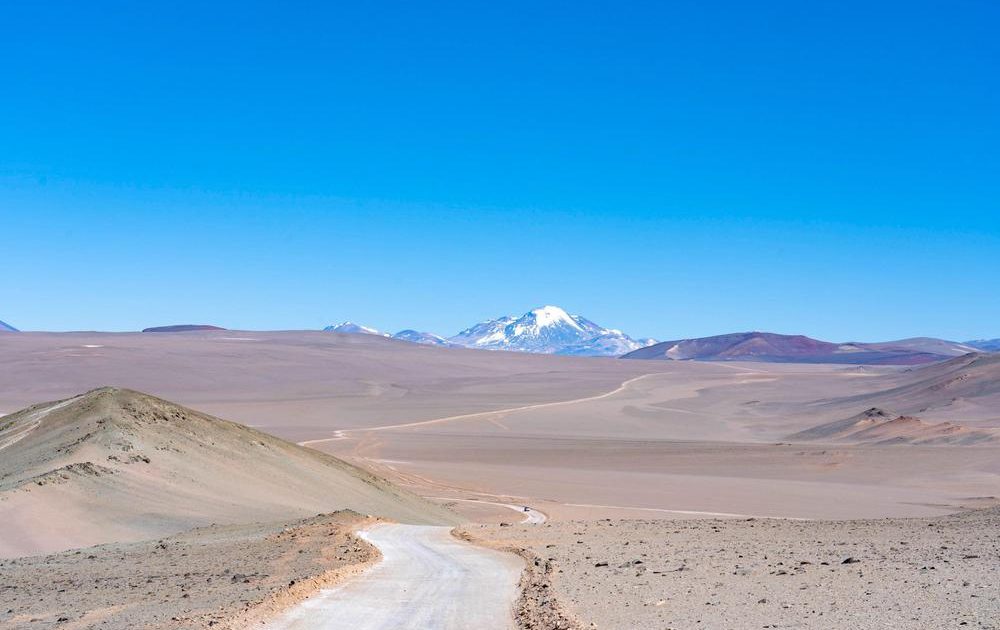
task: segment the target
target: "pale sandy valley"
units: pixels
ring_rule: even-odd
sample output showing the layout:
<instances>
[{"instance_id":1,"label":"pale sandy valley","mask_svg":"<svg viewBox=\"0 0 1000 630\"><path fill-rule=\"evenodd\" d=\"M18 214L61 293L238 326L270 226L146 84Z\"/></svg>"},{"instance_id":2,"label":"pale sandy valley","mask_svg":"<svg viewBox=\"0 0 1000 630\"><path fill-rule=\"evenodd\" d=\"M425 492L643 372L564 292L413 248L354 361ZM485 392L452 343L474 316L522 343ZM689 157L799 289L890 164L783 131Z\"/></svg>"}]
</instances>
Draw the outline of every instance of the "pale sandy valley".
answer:
<instances>
[{"instance_id":1,"label":"pale sandy valley","mask_svg":"<svg viewBox=\"0 0 1000 630\"><path fill-rule=\"evenodd\" d=\"M197 628L223 624L280 628L335 627L309 624L301 609L343 610L342 623L415 557L455 554L456 563L427 570L452 585L492 575L494 598L448 589L427 593L429 598L470 602L509 618L496 627L700 628L997 627L1000 616L1000 431L1000 357L983 353L909 367L582 358L432 347L366 335L311 332L201 331L169 334L27 333L0 335L0 503L0 627ZM446 615L448 611L415 609L407 615Z\"/></svg>"}]
</instances>

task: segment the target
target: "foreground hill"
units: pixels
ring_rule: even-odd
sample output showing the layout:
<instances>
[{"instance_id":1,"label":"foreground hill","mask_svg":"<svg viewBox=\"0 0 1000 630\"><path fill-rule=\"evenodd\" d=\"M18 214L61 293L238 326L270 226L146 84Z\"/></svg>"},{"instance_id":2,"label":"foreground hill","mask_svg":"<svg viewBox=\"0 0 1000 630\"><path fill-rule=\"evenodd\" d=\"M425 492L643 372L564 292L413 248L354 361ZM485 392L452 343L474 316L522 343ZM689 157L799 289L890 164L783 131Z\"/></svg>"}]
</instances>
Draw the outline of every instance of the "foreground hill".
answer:
<instances>
[{"instance_id":1,"label":"foreground hill","mask_svg":"<svg viewBox=\"0 0 1000 630\"><path fill-rule=\"evenodd\" d=\"M289 519L341 508L416 523L444 523L452 520L451 514L370 474L330 456L276 438L244 426L209 416L133 390L103 388L60 402L37 405L0 419L0 517L4 524L0 555L24 555L108 542L146 539L201 525Z\"/></svg>"},{"instance_id":2,"label":"foreground hill","mask_svg":"<svg viewBox=\"0 0 1000 630\"><path fill-rule=\"evenodd\" d=\"M626 353L622 358L629 359L727 361L753 361L799 363L835 363L877 365L912 365L940 361L963 354L971 349L951 342L927 338L901 340L897 342L869 343L835 343L818 340L800 335L785 335L762 332L744 332L702 338L667 341Z\"/></svg>"}]
</instances>

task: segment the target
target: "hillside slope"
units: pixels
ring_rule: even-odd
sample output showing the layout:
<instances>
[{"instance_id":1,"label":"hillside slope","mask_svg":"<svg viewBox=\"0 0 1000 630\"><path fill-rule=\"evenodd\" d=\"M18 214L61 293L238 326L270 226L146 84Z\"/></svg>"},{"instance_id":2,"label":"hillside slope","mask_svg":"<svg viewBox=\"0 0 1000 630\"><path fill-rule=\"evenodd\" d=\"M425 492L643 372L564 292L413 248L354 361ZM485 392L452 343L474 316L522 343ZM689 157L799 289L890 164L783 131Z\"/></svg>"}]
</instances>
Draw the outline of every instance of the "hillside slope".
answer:
<instances>
[{"instance_id":1,"label":"hillside slope","mask_svg":"<svg viewBox=\"0 0 1000 630\"><path fill-rule=\"evenodd\" d=\"M632 351L621 357L625 359L721 361L752 361L786 363L827 363L881 365L914 365L944 360L955 356L956 349L946 341L923 339L871 344L861 343L835 343L813 339L802 335L786 335L763 332L746 332L691 339L667 341Z\"/></svg>"},{"instance_id":2,"label":"hillside slope","mask_svg":"<svg viewBox=\"0 0 1000 630\"><path fill-rule=\"evenodd\" d=\"M210 523L235 523L296 518L344 508L412 523L451 523L454 515L375 476L325 454L134 391L112 388L101 388L64 401L37 405L0 419L0 519L4 524L4 536L0 538L0 556L42 553L106 542L146 539Z\"/></svg>"},{"instance_id":3,"label":"hillside slope","mask_svg":"<svg viewBox=\"0 0 1000 630\"><path fill-rule=\"evenodd\" d=\"M970 354L936 364L912 368L900 374L896 385L879 392L843 398L837 402L897 409L908 415L917 414L925 415L929 412L948 413L953 416L988 421L1000 419L1000 354ZM996 426L992 421L986 425Z\"/></svg>"},{"instance_id":4,"label":"hillside slope","mask_svg":"<svg viewBox=\"0 0 1000 630\"><path fill-rule=\"evenodd\" d=\"M971 445L1000 444L1000 429L975 429L949 422L931 423L912 416L903 416L878 408L870 408L864 412L846 419L827 423L789 435L785 439L795 442L801 441L838 442L864 444Z\"/></svg>"}]
</instances>

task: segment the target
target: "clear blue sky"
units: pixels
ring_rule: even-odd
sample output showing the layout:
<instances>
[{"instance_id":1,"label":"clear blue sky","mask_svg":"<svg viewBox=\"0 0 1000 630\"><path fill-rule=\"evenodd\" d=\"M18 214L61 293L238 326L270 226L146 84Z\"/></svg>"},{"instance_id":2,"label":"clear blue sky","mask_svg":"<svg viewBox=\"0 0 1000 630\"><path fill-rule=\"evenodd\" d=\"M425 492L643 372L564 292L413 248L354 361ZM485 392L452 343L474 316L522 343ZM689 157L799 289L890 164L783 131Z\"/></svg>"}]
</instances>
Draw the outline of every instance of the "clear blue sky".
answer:
<instances>
[{"instance_id":1,"label":"clear blue sky","mask_svg":"<svg viewBox=\"0 0 1000 630\"><path fill-rule=\"evenodd\" d=\"M251 329L314 328L347 318L390 330L411 327L449 334L482 319L552 303L636 335L675 338L758 328L838 340L876 340L922 334L961 339L1000 336L1000 7L994 0L938 2L894 2L238 3L3 2L0 17L0 319L27 330L134 329L157 324L196 322Z\"/></svg>"}]
</instances>

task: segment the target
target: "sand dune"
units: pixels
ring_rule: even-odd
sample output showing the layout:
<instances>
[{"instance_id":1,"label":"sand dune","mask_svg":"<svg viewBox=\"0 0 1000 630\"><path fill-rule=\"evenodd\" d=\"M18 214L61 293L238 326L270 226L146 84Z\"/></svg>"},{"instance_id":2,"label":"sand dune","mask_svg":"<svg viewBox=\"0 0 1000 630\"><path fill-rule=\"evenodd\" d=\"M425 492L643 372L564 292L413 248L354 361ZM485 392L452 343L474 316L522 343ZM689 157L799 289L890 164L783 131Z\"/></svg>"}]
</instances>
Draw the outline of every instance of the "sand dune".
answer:
<instances>
[{"instance_id":1,"label":"sand dune","mask_svg":"<svg viewBox=\"0 0 1000 630\"><path fill-rule=\"evenodd\" d=\"M0 517L4 524L4 535L0 540L0 556L44 553L105 542L139 540L211 523L229 523L287 519L341 508L376 514L407 522L436 524L453 522L455 516L366 472L330 456L280 440L244 426L215 418L141 393L123 389L101 388L62 402L41 404L3 418L0 424Z\"/></svg>"}]
</instances>

